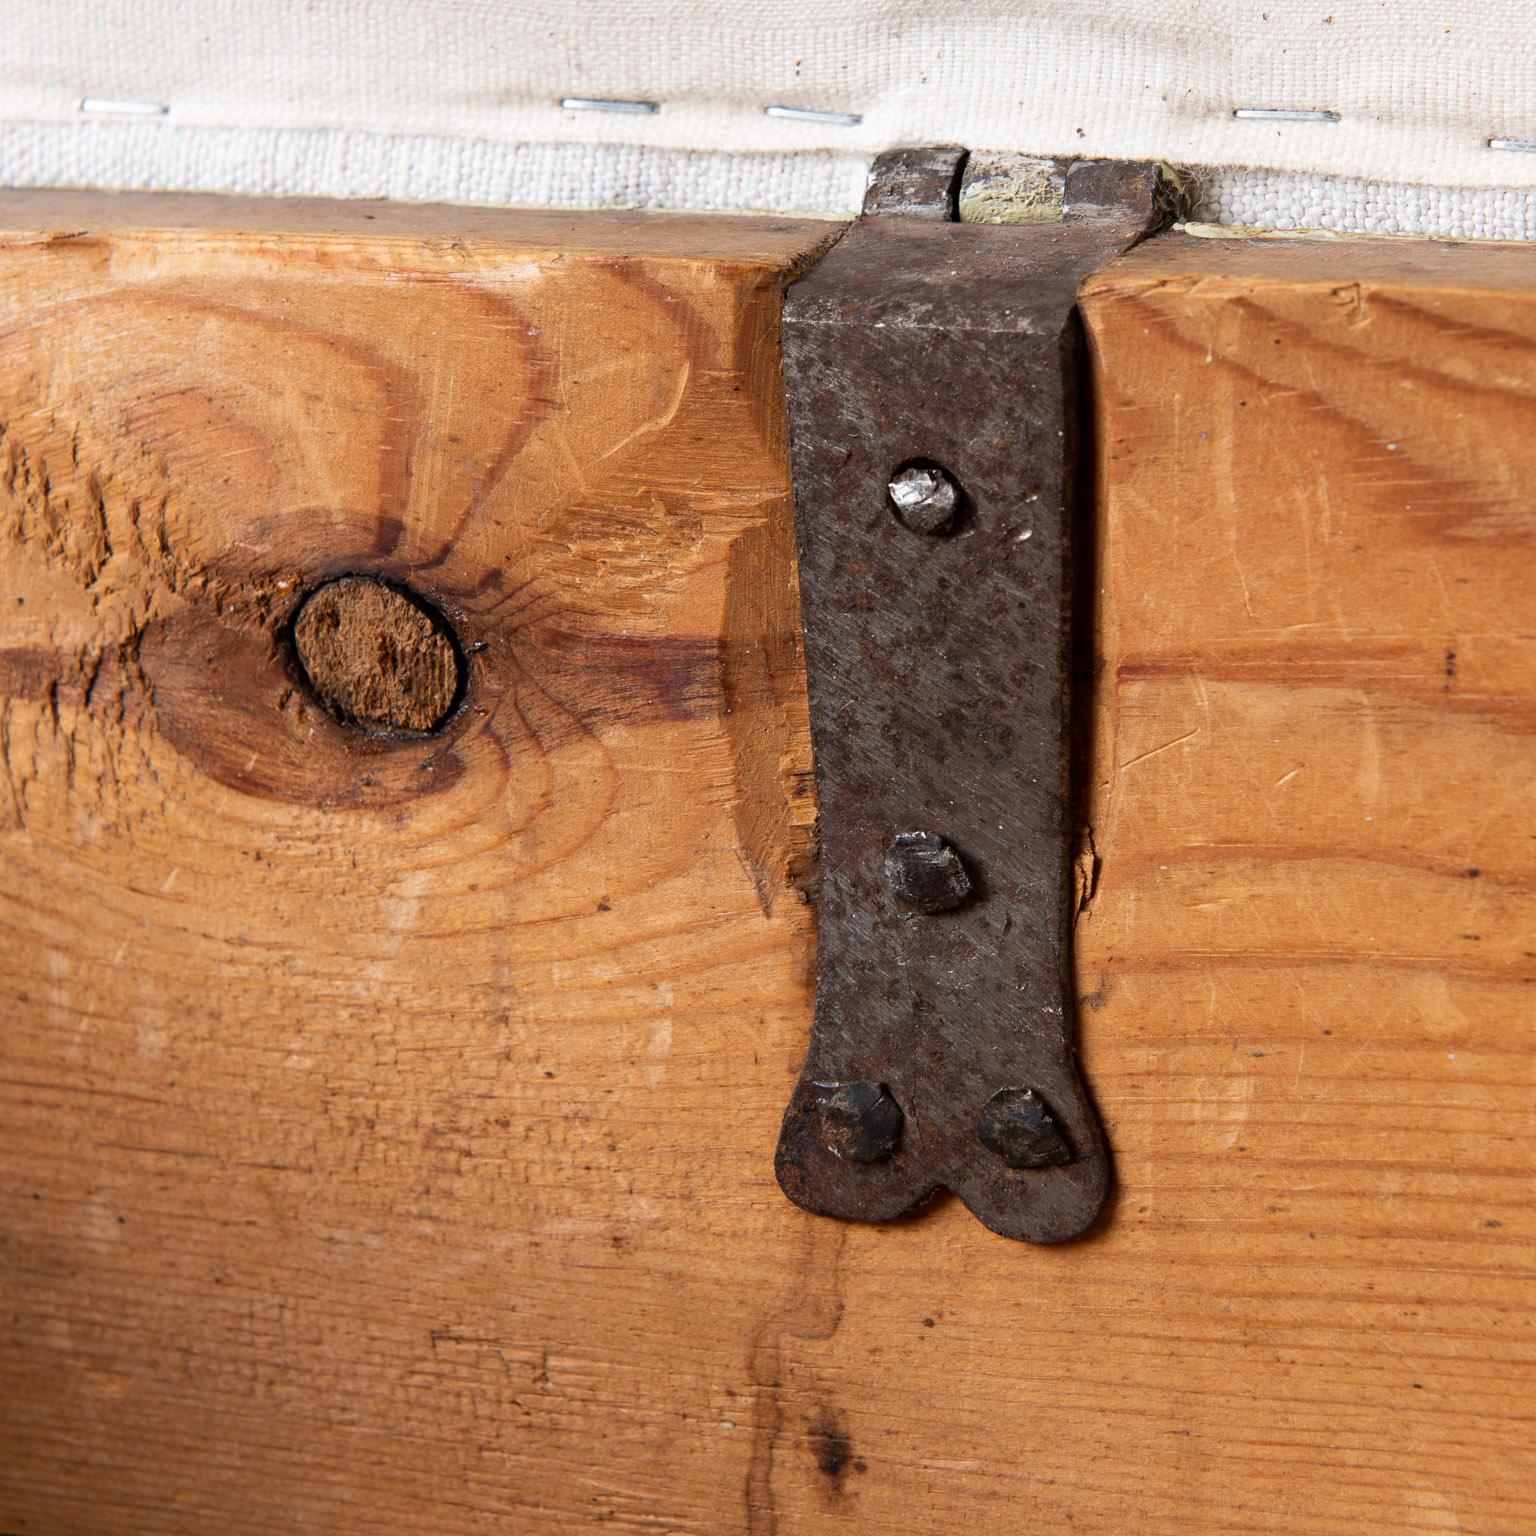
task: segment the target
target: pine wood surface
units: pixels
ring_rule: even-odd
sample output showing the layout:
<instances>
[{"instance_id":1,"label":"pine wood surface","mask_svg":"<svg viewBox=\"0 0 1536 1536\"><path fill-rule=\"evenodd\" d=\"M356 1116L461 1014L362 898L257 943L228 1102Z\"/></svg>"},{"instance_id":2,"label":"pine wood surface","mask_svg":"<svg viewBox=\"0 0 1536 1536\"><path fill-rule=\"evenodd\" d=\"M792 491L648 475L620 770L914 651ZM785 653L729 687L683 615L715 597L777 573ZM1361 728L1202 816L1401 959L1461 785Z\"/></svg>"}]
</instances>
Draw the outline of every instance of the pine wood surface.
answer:
<instances>
[{"instance_id":1,"label":"pine wood surface","mask_svg":"<svg viewBox=\"0 0 1536 1536\"><path fill-rule=\"evenodd\" d=\"M0 197L0 988L0 1530L57 1536L277 1532L1015 1533L1500 1533L1536 1530L1532 774L1536 625L1528 487L1536 461L1536 258L1517 253L1158 240L1089 285L1098 397L1098 673L1078 954L1084 1060L1118 1159L1119 1197L1088 1242L1040 1250L990 1236L951 1200L911 1223L861 1229L806 1216L773 1186L772 1147L809 1030L811 811L776 350L778 289L836 228L779 221L484 214L459 238L450 213ZM406 582L456 625L471 670L463 709L441 737L392 743L338 725L304 694L283 633L306 590L359 570Z\"/></svg>"},{"instance_id":2,"label":"pine wood surface","mask_svg":"<svg viewBox=\"0 0 1536 1536\"><path fill-rule=\"evenodd\" d=\"M1152 1479L1210 1530L1515 1533L1536 1531L1536 810L1536 515L1536 252L1387 242L1199 241L1169 235L1088 282L1084 308L1095 350L1099 454L1098 715L1092 809L1100 887L1077 931L1089 1061L1121 1155L1121 1227L1103 1245L1154 1261L1112 1325L1136 1359L1164 1351L1168 1429L1185 1441Z\"/></svg>"}]
</instances>

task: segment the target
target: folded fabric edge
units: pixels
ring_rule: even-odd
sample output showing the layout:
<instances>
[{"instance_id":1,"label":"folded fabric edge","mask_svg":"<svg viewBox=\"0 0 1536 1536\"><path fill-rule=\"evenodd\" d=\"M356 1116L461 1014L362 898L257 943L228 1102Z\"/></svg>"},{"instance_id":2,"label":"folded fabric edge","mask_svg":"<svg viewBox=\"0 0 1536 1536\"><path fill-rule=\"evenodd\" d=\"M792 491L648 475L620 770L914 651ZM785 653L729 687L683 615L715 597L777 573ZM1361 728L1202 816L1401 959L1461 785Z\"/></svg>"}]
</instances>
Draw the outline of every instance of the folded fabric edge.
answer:
<instances>
[{"instance_id":1,"label":"folded fabric edge","mask_svg":"<svg viewBox=\"0 0 1536 1536\"><path fill-rule=\"evenodd\" d=\"M156 122L39 123L0 123L0 185L378 199L494 207L625 208L846 218L859 209L870 157L860 153L677 150L637 144L508 143L432 135L389 135L343 130L176 127ZM1195 200L1188 217L1196 223L1258 229L1515 241L1536 239L1536 190L1528 187L1439 187L1257 168L1194 167Z\"/></svg>"}]
</instances>

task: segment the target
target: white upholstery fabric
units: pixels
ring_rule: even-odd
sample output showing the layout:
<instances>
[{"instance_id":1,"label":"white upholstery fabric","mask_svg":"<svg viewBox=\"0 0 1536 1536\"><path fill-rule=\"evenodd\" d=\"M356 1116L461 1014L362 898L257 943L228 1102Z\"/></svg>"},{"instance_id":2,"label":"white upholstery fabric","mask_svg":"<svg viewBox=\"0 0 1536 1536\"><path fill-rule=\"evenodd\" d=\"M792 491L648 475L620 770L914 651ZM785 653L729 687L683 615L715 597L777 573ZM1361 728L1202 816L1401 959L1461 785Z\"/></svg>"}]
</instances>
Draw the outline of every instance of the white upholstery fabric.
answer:
<instances>
[{"instance_id":1,"label":"white upholstery fabric","mask_svg":"<svg viewBox=\"0 0 1536 1536\"><path fill-rule=\"evenodd\" d=\"M1284 230L1322 230L1377 235L1391 234L1466 239L1536 240L1536 190L1525 188L1443 188L1375 183L1353 178L1318 177L1260 170L1223 169L1209 177L1194 217L1220 224Z\"/></svg>"},{"instance_id":2,"label":"white upholstery fabric","mask_svg":"<svg viewBox=\"0 0 1536 1536\"><path fill-rule=\"evenodd\" d=\"M1533 225L1536 153L1497 149L1489 140L1536 141L1536 5L1528 0L801 0L794 7L760 0L157 0L0 0L0 182L404 197L486 203L624 204L846 212L855 207L869 155L897 143L954 142L975 148L1159 158L1215 168L1206 212L1244 222L1526 237ZM573 96L654 101L655 113L572 112L559 102ZM1336 120L1293 122L1234 118L1234 110L1268 108L1332 112ZM764 115L770 105L844 113L858 122L798 121Z\"/></svg>"},{"instance_id":3,"label":"white upholstery fabric","mask_svg":"<svg viewBox=\"0 0 1536 1536\"><path fill-rule=\"evenodd\" d=\"M640 145L513 144L425 135L386 136L344 131L177 128L158 123L0 124L0 184L236 192L245 194L384 198L500 206L630 207L706 210L848 212L858 208L869 168L866 156L818 152L779 154L672 151Z\"/></svg>"}]
</instances>

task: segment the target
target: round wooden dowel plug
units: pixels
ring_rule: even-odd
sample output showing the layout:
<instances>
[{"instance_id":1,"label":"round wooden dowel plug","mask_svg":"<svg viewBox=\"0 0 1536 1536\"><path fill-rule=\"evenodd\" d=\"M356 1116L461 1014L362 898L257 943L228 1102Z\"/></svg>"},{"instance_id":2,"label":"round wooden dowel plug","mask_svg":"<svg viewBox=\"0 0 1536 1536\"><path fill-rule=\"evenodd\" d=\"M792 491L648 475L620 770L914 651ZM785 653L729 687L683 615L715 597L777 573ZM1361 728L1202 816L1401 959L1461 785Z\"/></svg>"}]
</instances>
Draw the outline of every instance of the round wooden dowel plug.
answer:
<instances>
[{"instance_id":1,"label":"round wooden dowel plug","mask_svg":"<svg viewBox=\"0 0 1536 1536\"><path fill-rule=\"evenodd\" d=\"M304 676L328 712L345 723L376 733L420 734L431 731L448 718L458 698L464 672L460 649L446 622L419 599L376 578L348 575L320 586L305 601L294 622L293 641Z\"/></svg>"}]
</instances>

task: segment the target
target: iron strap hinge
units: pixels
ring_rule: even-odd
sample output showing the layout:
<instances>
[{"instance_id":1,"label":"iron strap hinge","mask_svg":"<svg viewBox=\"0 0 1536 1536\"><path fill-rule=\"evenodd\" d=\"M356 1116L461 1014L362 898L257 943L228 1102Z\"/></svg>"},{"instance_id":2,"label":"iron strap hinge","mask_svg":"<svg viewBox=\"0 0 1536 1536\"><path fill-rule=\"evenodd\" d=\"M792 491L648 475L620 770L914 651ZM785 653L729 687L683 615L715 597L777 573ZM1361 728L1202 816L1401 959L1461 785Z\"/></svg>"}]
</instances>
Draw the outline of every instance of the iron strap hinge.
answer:
<instances>
[{"instance_id":1,"label":"iron strap hinge","mask_svg":"<svg viewBox=\"0 0 1536 1536\"><path fill-rule=\"evenodd\" d=\"M1075 309L1079 281L1157 225L1163 200L1157 168L1105 162L970 165L959 149L920 149L877 160L861 219L785 296L783 354L819 820L818 958L812 1043L783 1124L775 1167L789 1198L820 1214L870 1222L898 1218L949 1188L994 1232L1039 1243L1071 1239L1095 1221L1110 1184L1109 1152L1076 1066L1070 977L1069 624L1081 345ZM989 216L1021 214L1025 222L959 223L967 196ZM984 193L1001 178L1029 194L1010 202Z\"/></svg>"}]
</instances>

